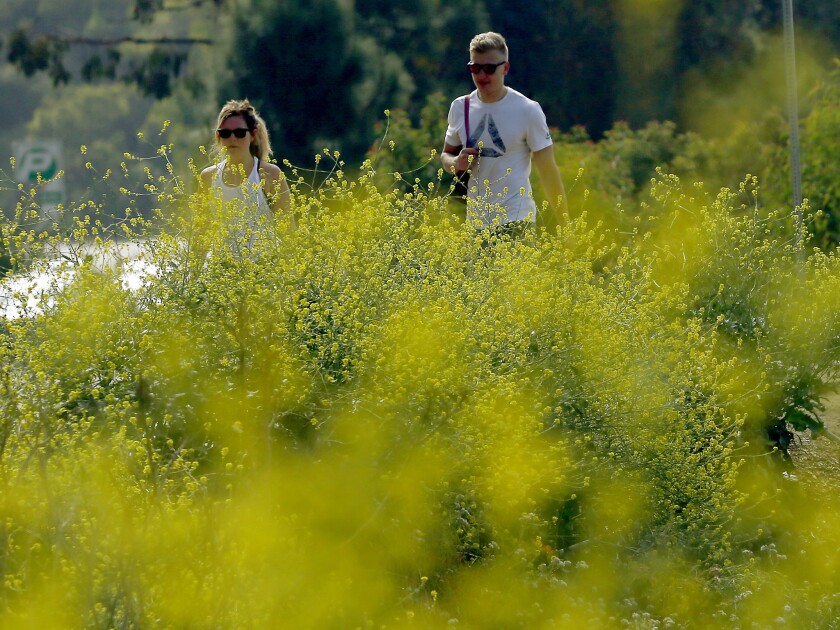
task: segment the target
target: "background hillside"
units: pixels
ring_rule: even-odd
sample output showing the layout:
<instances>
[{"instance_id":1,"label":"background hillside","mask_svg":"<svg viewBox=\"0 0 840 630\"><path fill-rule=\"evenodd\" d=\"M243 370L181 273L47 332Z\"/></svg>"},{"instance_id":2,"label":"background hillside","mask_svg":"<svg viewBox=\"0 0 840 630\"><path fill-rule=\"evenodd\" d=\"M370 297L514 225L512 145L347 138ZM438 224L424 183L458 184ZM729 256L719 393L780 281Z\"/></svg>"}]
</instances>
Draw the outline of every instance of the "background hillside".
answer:
<instances>
[{"instance_id":1,"label":"background hillside","mask_svg":"<svg viewBox=\"0 0 840 630\"><path fill-rule=\"evenodd\" d=\"M188 157L207 162L197 147L212 142L211 130L221 102L244 95L254 101L270 124L277 158L306 166L324 146L339 150L350 166L357 165L378 136L374 126L383 121L385 109L404 112L413 125L429 127L445 117L448 100L472 88L465 66L468 41L474 33L492 28L508 37L513 63L508 84L541 102L550 122L560 133L580 128L597 141L620 120L639 130L651 121L673 121L677 132L696 132L707 138L727 138L764 116L785 114L781 2L761 0L734 5L718 0L703 2L662 2L655 0L534 0L527 2L491 0L364 0L314 0L306 3L283 0L36 0L9 0L0 7L0 109L4 116L0 155L12 156L12 142L26 138L51 138L63 141L70 198L87 195L86 161L115 169L124 152L140 152L137 131L156 132L164 119L172 121L171 139L182 153L175 166L184 169ZM829 0L796 1L797 55L803 118L809 114L809 97L830 69L840 41L840 4ZM750 149L756 163L732 176L761 172L760 150ZM422 139L438 150L442 138ZM14 200L7 194L0 202L7 209ZM88 150L84 157L76 150L84 144Z\"/></svg>"}]
</instances>

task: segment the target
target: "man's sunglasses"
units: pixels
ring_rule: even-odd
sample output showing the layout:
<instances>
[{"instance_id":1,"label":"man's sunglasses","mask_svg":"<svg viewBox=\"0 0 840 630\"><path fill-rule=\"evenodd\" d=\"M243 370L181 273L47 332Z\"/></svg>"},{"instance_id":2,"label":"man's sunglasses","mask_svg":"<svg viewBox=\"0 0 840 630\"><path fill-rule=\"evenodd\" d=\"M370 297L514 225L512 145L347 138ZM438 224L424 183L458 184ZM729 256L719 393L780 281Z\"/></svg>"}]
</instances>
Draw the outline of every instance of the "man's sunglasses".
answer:
<instances>
[{"instance_id":1,"label":"man's sunglasses","mask_svg":"<svg viewBox=\"0 0 840 630\"><path fill-rule=\"evenodd\" d=\"M506 61L502 61L496 64L488 63L482 64L473 62L469 62L467 66L472 74L478 74L482 70L488 75L494 74L497 68L502 65L506 63Z\"/></svg>"},{"instance_id":2,"label":"man's sunglasses","mask_svg":"<svg viewBox=\"0 0 840 630\"><path fill-rule=\"evenodd\" d=\"M230 138L232 133L236 138L243 139L251 130L246 128L242 128L230 129L221 128L216 130L219 135L222 139L226 139Z\"/></svg>"}]
</instances>

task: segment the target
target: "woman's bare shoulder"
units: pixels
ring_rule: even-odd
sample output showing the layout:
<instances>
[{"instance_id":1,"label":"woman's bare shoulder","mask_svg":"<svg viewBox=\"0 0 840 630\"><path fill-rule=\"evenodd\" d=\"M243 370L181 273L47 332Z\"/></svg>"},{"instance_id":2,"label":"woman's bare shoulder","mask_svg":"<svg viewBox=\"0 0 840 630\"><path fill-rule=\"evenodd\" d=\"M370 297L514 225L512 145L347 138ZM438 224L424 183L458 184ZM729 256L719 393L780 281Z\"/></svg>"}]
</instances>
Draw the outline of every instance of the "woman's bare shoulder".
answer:
<instances>
[{"instance_id":1,"label":"woman's bare shoulder","mask_svg":"<svg viewBox=\"0 0 840 630\"><path fill-rule=\"evenodd\" d=\"M260 173L263 179L270 181L275 181L282 176L282 172L278 165L274 163L260 161Z\"/></svg>"},{"instance_id":2,"label":"woman's bare shoulder","mask_svg":"<svg viewBox=\"0 0 840 630\"><path fill-rule=\"evenodd\" d=\"M202 170L200 174L200 179L205 185L209 185L211 183L217 167L216 165L210 165Z\"/></svg>"}]
</instances>

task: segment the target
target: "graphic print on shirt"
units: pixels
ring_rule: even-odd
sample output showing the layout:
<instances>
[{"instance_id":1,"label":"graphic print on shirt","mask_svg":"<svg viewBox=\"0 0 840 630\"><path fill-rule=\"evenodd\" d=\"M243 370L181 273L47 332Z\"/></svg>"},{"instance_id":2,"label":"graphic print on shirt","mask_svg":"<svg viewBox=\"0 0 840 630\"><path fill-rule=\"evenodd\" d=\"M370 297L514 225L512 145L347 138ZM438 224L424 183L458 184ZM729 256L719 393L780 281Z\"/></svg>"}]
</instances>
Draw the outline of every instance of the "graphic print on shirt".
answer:
<instances>
[{"instance_id":1,"label":"graphic print on shirt","mask_svg":"<svg viewBox=\"0 0 840 630\"><path fill-rule=\"evenodd\" d=\"M480 139L486 128L495 147L490 147L485 144L481 149L480 154L481 157L500 157L505 153L506 148L493 118L491 114L485 114L475 129L470 135L469 139L468 146L475 147L479 145Z\"/></svg>"}]
</instances>

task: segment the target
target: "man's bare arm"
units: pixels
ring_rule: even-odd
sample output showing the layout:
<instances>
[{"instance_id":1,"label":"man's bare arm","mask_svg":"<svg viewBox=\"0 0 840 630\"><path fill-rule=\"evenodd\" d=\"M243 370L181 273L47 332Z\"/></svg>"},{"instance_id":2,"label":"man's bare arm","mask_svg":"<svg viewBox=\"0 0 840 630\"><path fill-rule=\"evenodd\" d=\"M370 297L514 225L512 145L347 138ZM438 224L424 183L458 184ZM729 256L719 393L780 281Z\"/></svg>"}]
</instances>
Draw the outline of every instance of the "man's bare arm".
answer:
<instances>
[{"instance_id":1,"label":"man's bare arm","mask_svg":"<svg viewBox=\"0 0 840 630\"><path fill-rule=\"evenodd\" d=\"M568 207L564 188L560 172L555 160L553 145L532 153L532 160L537 170L548 201L555 213L559 225L568 221Z\"/></svg>"},{"instance_id":2,"label":"man's bare arm","mask_svg":"<svg viewBox=\"0 0 840 630\"><path fill-rule=\"evenodd\" d=\"M463 172L469 169L479 151L476 147L468 148L452 145L445 143L442 153L440 155L444 170L448 173L453 174Z\"/></svg>"}]
</instances>

